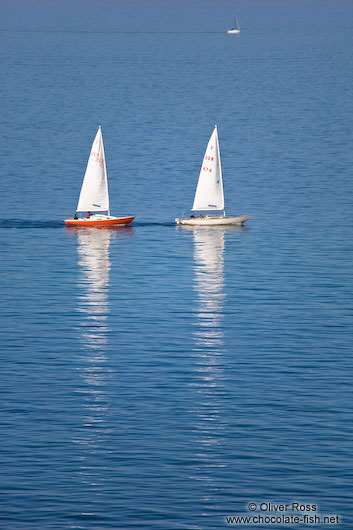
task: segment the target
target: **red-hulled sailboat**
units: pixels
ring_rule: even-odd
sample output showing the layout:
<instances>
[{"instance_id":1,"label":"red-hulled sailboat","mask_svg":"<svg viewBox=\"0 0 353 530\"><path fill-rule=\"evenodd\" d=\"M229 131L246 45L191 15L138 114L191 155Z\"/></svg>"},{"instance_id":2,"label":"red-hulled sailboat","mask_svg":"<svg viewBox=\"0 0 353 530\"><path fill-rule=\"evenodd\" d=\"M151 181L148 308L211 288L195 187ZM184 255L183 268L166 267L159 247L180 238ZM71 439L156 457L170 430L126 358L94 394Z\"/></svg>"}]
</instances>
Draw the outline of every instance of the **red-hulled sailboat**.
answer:
<instances>
[{"instance_id":1,"label":"red-hulled sailboat","mask_svg":"<svg viewBox=\"0 0 353 530\"><path fill-rule=\"evenodd\" d=\"M94 227L110 227L127 225L133 221L134 216L129 216L115 217L110 214L110 208L108 184L106 165L101 127L99 126L96 136L93 143L88 162L82 185L77 208L74 218L64 219L67 226ZM76 215L84 213L83 218Z\"/></svg>"}]
</instances>

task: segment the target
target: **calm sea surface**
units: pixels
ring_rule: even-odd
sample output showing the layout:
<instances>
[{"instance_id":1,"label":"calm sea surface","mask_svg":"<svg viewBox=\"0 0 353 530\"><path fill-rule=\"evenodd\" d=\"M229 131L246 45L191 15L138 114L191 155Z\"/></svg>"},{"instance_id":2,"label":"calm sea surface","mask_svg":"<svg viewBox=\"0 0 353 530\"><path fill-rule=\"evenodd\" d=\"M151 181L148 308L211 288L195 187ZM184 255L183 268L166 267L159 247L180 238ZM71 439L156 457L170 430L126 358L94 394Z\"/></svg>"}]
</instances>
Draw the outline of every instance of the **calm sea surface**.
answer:
<instances>
[{"instance_id":1,"label":"calm sea surface","mask_svg":"<svg viewBox=\"0 0 353 530\"><path fill-rule=\"evenodd\" d=\"M240 37L228 36L223 30L194 33L144 33L101 31L3 27L0 35L1 93L1 209L0 214L1 274L1 492L0 527L9 530L85 529L210 530L225 528L352 528L352 228L353 107L352 4L308 2L287 13L278 3L256 12L243 4ZM203 153L215 123L219 128L227 213L253 215L244 229L190 229L174 226L174 218L190 211ZM136 215L133 226L114 230L69 230L61 220L74 213L89 151L99 122L104 136L113 215ZM309 524L226 524L227 515L292 515L291 502L317 506L317 512L299 512L300 517L313 514L339 516L340 525ZM261 503L290 504L287 512L268 512ZM247 511L249 501L258 504L255 512Z\"/></svg>"}]
</instances>

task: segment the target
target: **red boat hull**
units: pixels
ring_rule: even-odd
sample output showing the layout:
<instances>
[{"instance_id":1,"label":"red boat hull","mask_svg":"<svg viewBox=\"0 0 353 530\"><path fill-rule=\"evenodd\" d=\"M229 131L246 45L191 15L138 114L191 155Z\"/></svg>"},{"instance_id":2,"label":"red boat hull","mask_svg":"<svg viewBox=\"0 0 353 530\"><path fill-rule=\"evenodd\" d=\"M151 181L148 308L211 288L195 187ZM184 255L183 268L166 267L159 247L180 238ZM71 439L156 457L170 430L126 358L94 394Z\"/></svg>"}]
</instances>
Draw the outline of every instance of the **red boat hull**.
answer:
<instances>
[{"instance_id":1,"label":"red boat hull","mask_svg":"<svg viewBox=\"0 0 353 530\"><path fill-rule=\"evenodd\" d=\"M89 218L84 218L74 219L75 218L68 219L63 219L67 226L91 227L110 227L118 225L122 226L130 223L134 220L134 216L123 217L117 218L119 217L113 217L106 219L96 219L94 215Z\"/></svg>"}]
</instances>

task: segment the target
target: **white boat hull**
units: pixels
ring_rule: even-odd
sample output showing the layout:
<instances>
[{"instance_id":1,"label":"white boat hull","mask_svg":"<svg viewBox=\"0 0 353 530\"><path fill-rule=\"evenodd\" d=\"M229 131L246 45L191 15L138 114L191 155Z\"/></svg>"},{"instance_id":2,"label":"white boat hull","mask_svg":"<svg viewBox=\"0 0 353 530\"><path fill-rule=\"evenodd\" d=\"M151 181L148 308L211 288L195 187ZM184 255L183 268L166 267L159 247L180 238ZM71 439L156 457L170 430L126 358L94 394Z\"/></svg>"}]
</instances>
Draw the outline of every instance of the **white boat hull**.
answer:
<instances>
[{"instance_id":1,"label":"white boat hull","mask_svg":"<svg viewBox=\"0 0 353 530\"><path fill-rule=\"evenodd\" d=\"M217 216L209 216L190 218L176 218L175 220L178 225L208 226L223 225L242 225L246 220L250 219L251 215L244 215L242 216L233 216L229 217Z\"/></svg>"},{"instance_id":2,"label":"white boat hull","mask_svg":"<svg viewBox=\"0 0 353 530\"><path fill-rule=\"evenodd\" d=\"M232 30L228 30L227 33L230 34L239 34L240 32L240 30L234 29L230 29Z\"/></svg>"}]
</instances>

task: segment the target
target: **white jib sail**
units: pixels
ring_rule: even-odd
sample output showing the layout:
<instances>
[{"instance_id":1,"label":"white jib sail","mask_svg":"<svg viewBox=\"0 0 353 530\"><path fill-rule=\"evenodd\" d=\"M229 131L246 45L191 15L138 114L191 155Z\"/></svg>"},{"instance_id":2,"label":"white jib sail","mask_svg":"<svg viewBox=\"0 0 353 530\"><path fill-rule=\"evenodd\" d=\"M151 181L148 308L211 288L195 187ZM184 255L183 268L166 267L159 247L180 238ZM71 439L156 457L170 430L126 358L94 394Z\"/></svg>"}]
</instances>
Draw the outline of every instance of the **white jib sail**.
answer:
<instances>
[{"instance_id":1,"label":"white jib sail","mask_svg":"<svg viewBox=\"0 0 353 530\"><path fill-rule=\"evenodd\" d=\"M82 185L77 208L77 212L88 211L98 212L107 211L109 215L110 213L108 186L106 165L101 127L100 126L93 143L88 162Z\"/></svg>"},{"instance_id":2,"label":"white jib sail","mask_svg":"<svg viewBox=\"0 0 353 530\"><path fill-rule=\"evenodd\" d=\"M202 211L203 210L224 210L224 199L222 177L221 163L217 129L217 128L216 125L208 143L200 172L192 210Z\"/></svg>"}]
</instances>

